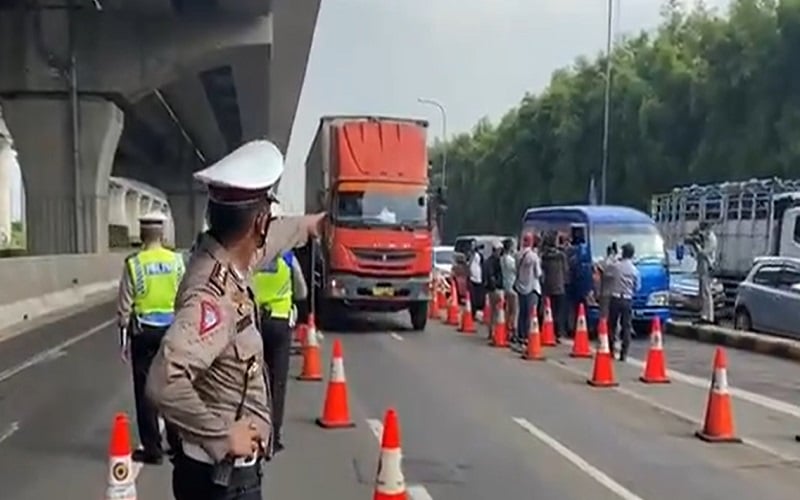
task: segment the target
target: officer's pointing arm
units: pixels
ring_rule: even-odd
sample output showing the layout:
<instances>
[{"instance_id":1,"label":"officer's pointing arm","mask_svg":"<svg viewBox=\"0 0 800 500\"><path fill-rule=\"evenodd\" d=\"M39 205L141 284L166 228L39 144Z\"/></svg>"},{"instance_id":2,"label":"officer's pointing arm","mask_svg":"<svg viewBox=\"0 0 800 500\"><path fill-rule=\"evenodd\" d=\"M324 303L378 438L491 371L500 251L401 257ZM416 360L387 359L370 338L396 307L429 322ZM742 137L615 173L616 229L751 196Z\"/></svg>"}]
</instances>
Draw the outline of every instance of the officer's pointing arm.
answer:
<instances>
[{"instance_id":1,"label":"officer's pointing arm","mask_svg":"<svg viewBox=\"0 0 800 500\"><path fill-rule=\"evenodd\" d=\"M182 305L176 314L175 320L166 333L160 349L152 364L147 380L147 394L167 420L189 433L203 438L225 440L229 429L225 422L210 411L194 389L193 382L206 371L231 341L232 330L229 323L235 319L224 316L231 313L223 309L219 302L218 297L209 291L199 290ZM225 446L213 446L206 450L217 459L222 459L213 449L223 449Z\"/></svg>"},{"instance_id":2,"label":"officer's pointing arm","mask_svg":"<svg viewBox=\"0 0 800 500\"><path fill-rule=\"evenodd\" d=\"M263 248L256 256L253 267L257 268L272 260L281 254L289 250L303 246L307 243L309 236L309 228L313 225L314 221L319 221L322 215L305 215L303 216L286 216L278 218L271 222L268 233L266 243Z\"/></svg>"}]
</instances>

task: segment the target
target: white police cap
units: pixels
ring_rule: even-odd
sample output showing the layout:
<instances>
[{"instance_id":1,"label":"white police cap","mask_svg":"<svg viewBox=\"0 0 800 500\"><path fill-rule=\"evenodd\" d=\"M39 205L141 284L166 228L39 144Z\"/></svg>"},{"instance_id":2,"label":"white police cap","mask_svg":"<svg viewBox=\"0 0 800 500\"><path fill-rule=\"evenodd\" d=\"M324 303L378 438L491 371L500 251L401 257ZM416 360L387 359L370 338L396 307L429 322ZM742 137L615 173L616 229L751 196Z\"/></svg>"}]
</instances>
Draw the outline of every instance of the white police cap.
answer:
<instances>
[{"instance_id":1,"label":"white police cap","mask_svg":"<svg viewBox=\"0 0 800 500\"><path fill-rule=\"evenodd\" d=\"M140 227L160 227L164 225L168 218L167 218L166 214L160 211L151 211L139 217Z\"/></svg>"},{"instance_id":2,"label":"white police cap","mask_svg":"<svg viewBox=\"0 0 800 500\"><path fill-rule=\"evenodd\" d=\"M278 147L268 140L257 140L246 143L214 164L194 174L194 178L208 186L210 200L220 204L241 205L266 201L271 201L275 199L274 190L284 170L284 158Z\"/></svg>"}]
</instances>

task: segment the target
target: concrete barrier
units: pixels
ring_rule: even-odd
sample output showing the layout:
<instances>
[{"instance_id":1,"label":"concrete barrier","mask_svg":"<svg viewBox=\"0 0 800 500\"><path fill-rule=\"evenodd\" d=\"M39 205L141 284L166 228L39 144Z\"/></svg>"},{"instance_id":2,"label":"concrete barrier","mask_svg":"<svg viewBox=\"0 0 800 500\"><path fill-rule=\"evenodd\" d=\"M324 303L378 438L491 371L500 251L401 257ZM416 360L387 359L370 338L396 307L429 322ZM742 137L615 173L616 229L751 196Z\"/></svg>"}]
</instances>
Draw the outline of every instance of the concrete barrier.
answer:
<instances>
[{"instance_id":1,"label":"concrete barrier","mask_svg":"<svg viewBox=\"0 0 800 500\"><path fill-rule=\"evenodd\" d=\"M740 349L800 362L800 341L753 332L741 331L714 325L696 325L686 321L672 321L666 324L666 334L688 339Z\"/></svg>"},{"instance_id":2,"label":"concrete barrier","mask_svg":"<svg viewBox=\"0 0 800 500\"><path fill-rule=\"evenodd\" d=\"M124 258L128 253L57 255L0 259L0 332L40 317L77 307L99 296L104 296L111 300L116 292Z\"/></svg>"}]
</instances>

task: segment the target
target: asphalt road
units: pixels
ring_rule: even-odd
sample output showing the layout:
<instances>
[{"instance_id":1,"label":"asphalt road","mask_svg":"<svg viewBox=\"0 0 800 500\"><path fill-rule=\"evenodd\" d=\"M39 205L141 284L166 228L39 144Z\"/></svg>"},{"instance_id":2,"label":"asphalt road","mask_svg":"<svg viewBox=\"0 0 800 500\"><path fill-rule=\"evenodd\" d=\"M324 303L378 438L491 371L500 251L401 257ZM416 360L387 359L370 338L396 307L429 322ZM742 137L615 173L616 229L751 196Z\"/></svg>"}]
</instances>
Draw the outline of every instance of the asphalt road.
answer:
<instances>
[{"instance_id":1,"label":"asphalt road","mask_svg":"<svg viewBox=\"0 0 800 500\"><path fill-rule=\"evenodd\" d=\"M506 349L489 349L483 337L466 337L436 323L422 334L403 329L404 321L357 321L339 336L343 341L354 429L325 431L312 424L320 411L325 384L291 382L287 415L287 449L267 466L266 498L309 500L369 498L375 473L381 417L389 405L398 410L402 432L405 476L414 500L485 500L499 496L511 500L612 499L796 499L800 486L800 444L793 442L793 429L800 431L800 413L791 384L798 379L796 365L756 355L730 351L730 381L743 394L735 396L736 427L748 445L708 445L691 436L704 409L712 347L665 338L670 367L679 373L671 385L652 387L634 382L640 368L635 362L616 366L621 389L593 389L584 382L592 361L568 358L568 345L549 351L547 362L525 362ZM0 343L0 481L3 500L77 499L102 498L106 473L106 452L111 420L116 411L133 409L129 372L115 355L116 336L111 327L91 329L111 318L112 308L103 306ZM137 484L142 500L169 498L169 467L145 467ZM334 334L324 338L324 354L327 359ZM83 334L84 338L63 347L57 345Z\"/></svg>"}]
</instances>

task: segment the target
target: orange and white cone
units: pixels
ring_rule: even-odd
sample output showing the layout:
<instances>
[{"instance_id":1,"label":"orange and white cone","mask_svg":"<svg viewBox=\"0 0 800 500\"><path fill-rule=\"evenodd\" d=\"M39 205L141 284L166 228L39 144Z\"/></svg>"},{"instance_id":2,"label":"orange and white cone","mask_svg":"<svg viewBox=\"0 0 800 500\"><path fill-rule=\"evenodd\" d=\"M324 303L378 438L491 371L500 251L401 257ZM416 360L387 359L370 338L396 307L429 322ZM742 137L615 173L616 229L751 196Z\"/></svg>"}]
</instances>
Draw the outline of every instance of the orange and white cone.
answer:
<instances>
[{"instance_id":1,"label":"orange and white cone","mask_svg":"<svg viewBox=\"0 0 800 500\"><path fill-rule=\"evenodd\" d=\"M316 423L323 428L337 428L354 427L355 425L350 416L348 394L343 361L343 349L340 340L336 339L333 346L333 352L330 373L330 377L326 393L323 409L322 416L316 420Z\"/></svg>"},{"instance_id":2,"label":"orange and white cone","mask_svg":"<svg viewBox=\"0 0 800 500\"><path fill-rule=\"evenodd\" d=\"M505 314L505 297L501 294L498 299L496 307L497 311L497 317L496 321L492 327L492 334L490 344L495 347L508 347L508 333Z\"/></svg>"},{"instance_id":3,"label":"orange and white cone","mask_svg":"<svg viewBox=\"0 0 800 500\"><path fill-rule=\"evenodd\" d=\"M528 360L545 360L546 358L542 351L541 341L538 320L538 313L536 308L534 307L531 312L530 326L526 351L523 353L522 358Z\"/></svg>"},{"instance_id":4,"label":"orange and white cone","mask_svg":"<svg viewBox=\"0 0 800 500\"><path fill-rule=\"evenodd\" d=\"M454 279L450 288L451 288L450 302L447 309L447 313L446 324L452 326L459 326L459 307L455 283Z\"/></svg>"},{"instance_id":5,"label":"orange and white cone","mask_svg":"<svg viewBox=\"0 0 800 500\"><path fill-rule=\"evenodd\" d=\"M471 303L471 299L468 292L466 294L464 307L462 308L461 315L460 323L458 331L464 333L476 333L476 327L472 313Z\"/></svg>"},{"instance_id":6,"label":"orange and white cone","mask_svg":"<svg viewBox=\"0 0 800 500\"><path fill-rule=\"evenodd\" d=\"M118 413L115 417L112 428L109 450L109 465L108 484L105 497L106 500L136 500L137 494L135 483L135 474L133 470L132 453L129 424L127 416L123 413Z\"/></svg>"},{"instance_id":7,"label":"orange and white cone","mask_svg":"<svg viewBox=\"0 0 800 500\"><path fill-rule=\"evenodd\" d=\"M727 361L725 352L721 347L717 347L715 354L711 384L703 429L696 432L696 436L707 442L732 442L738 443L742 440L736 436L734 427L731 397L729 393L727 377Z\"/></svg>"},{"instance_id":8,"label":"orange and white cone","mask_svg":"<svg viewBox=\"0 0 800 500\"><path fill-rule=\"evenodd\" d=\"M407 500L407 495L404 476L402 470L402 453L400 441L400 432L397 414L394 409L388 409L384 419L382 440L373 500Z\"/></svg>"},{"instance_id":9,"label":"orange and white cone","mask_svg":"<svg viewBox=\"0 0 800 500\"><path fill-rule=\"evenodd\" d=\"M609 341L607 323L605 318L600 318L598 325L598 333L599 347L595 354L592 378L586 382L595 387L612 387L620 385L615 380L612 355L609 348Z\"/></svg>"},{"instance_id":10,"label":"orange and white cone","mask_svg":"<svg viewBox=\"0 0 800 500\"><path fill-rule=\"evenodd\" d=\"M663 345L660 320L657 316L653 318L651 325L650 346L646 360L644 369L640 379L643 383L669 383L670 381L666 372L666 363Z\"/></svg>"},{"instance_id":11,"label":"orange and white cone","mask_svg":"<svg viewBox=\"0 0 800 500\"><path fill-rule=\"evenodd\" d=\"M323 380L322 371L321 355L318 338L314 324L314 320L313 315L310 315L306 332L306 340L302 348L303 358L303 363L301 373L296 380L305 381L319 381Z\"/></svg>"},{"instance_id":12,"label":"orange and white cone","mask_svg":"<svg viewBox=\"0 0 800 500\"><path fill-rule=\"evenodd\" d=\"M574 340L570 356L576 358L591 358L592 354L590 346L588 330L584 305L581 302L578 306L575 335Z\"/></svg>"},{"instance_id":13,"label":"orange and white cone","mask_svg":"<svg viewBox=\"0 0 800 500\"><path fill-rule=\"evenodd\" d=\"M544 304L543 321L542 330L542 337L541 342L543 346L553 347L557 345L555 335L555 328L550 300L549 297L544 297Z\"/></svg>"}]
</instances>

